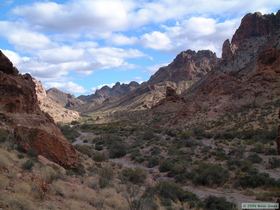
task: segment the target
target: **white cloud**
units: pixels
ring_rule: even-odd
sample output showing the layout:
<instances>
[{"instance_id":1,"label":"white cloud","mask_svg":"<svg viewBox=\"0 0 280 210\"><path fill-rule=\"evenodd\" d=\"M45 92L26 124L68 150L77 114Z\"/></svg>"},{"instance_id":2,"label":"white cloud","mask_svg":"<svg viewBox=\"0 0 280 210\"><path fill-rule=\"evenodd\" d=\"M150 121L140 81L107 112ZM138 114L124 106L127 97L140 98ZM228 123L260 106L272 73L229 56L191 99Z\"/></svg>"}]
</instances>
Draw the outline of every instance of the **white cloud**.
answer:
<instances>
[{"instance_id":1,"label":"white cloud","mask_svg":"<svg viewBox=\"0 0 280 210\"><path fill-rule=\"evenodd\" d=\"M154 32L145 34L141 37L141 41L145 47L146 47L158 50L168 50L172 48L172 44L170 38L164 33L158 31L154 31Z\"/></svg>"},{"instance_id":2,"label":"white cloud","mask_svg":"<svg viewBox=\"0 0 280 210\"><path fill-rule=\"evenodd\" d=\"M46 48L46 47L51 45L51 42L48 37L40 33L35 32L30 30L23 26L23 24L21 23L16 22L0 21L0 36L6 37L8 41L12 44L23 49L28 50L32 50Z\"/></svg>"},{"instance_id":3,"label":"white cloud","mask_svg":"<svg viewBox=\"0 0 280 210\"><path fill-rule=\"evenodd\" d=\"M131 45L135 44L138 40L137 37L128 37L122 34L112 34L109 40L109 43L111 43L115 45Z\"/></svg>"},{"instance_id":4,"label":"white cloud","mask_svg":"<svg viewBox=\"0 0 280 210\"><path fill-rule=\"evenodd\" d=\"M191 18L178 22L173 26L163 26L163 32L154 31L150 33L143 36L142 40L145 46L149 48L166 51L168 50L177 53L183 50L190 49L194 50L209 49L216 52L219 56L221 53L221 49L223 41L231 37L238 26L240 20L238 19L225 20L224 22L217 22L214 18L195 17L191 17Z\"/></svg>"},{"instance_id":5,"label":"white cloud","mask_svg":"<svg viewBox=\"0 0 280 210\"><path fill-rule=\"evenodd\" d=\"M86 93L86 92L85 88L71 81L67 82L48 82L46 83L46 87L49 88L53 87L58 88L66 92L76 94L81 94Z\"/></svg>"}]
</instances>

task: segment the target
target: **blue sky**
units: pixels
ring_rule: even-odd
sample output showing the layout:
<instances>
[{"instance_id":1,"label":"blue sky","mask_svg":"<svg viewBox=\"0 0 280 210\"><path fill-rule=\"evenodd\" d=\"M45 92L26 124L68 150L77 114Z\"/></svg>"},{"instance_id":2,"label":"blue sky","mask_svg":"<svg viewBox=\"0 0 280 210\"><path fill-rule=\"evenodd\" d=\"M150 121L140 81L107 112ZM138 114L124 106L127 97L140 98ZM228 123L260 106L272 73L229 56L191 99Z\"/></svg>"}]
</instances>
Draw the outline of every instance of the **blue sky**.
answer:
<instances>
[{"instance_id":1,"label":"blue sky","mask_svg":"<svg viewBox=\"0 0 280 210\"><path fill-rule=\"evenodd\" d=\"M0 5L0 48L13 62L22 73L30 73L44 84L45 88L56 87L76 95L89 94L104 84L111 85L117 82L126 83L133 80L139 82L147 80L159 67L170 63L180 51L191 49L195 50L204 49L209 49L216 52L220 57L222 44L225 39L230 38L240 23L241 18L247 13L258 11L265 13L276 12L280 7L280 0L257 0L253 1L237 0L114 0L71 0L41 1L27 0L23 1L17 0L1 0Z\"/></svg>"}]
</instances>

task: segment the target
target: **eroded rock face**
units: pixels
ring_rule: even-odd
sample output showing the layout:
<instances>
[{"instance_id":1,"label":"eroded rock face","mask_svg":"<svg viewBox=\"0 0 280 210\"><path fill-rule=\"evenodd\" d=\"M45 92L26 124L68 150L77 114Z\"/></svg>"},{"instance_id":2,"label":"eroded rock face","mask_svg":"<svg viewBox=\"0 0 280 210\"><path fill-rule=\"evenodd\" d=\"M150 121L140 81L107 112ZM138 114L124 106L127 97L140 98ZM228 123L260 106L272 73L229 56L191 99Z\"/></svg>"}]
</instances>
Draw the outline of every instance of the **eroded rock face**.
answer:
<instances>
[{"instance_id":1,"label":"eroded rock face","mask_svg":"<svg viewBox=\"0 0 280 210\"><path fill-rule=\"evenodd\" d=\"M35 87L38 100L39 104L41 110L47 113L53 118L56 123L70 123L70 122L78 120L80 116L78 112L64 108L63 106L52 99L47 93L40 82L34 79L33 80L34 84L35 82Z\"/></svg>"},{"instance_id":2,"label":"eroded rock face","mask_svg":"<svg viewBox=\"0 0 280 210\"><path fill-rule=\"evenodd\" d=\"M40 110L35 90L35 85L30 74L23 75L10 72L14 68L8 65L9 69L5 69L4 66L9 63L5 58L2 64L0 59L0 64L4 69L0 69L0 123L0 127L14 133L16 142L23 147L26 151L31 148L38 152L38 153L63 166L69 168L74 167L78 161L77 153L73 147L65 138L50 116L44 113Z\"/></svg>"},{"instance_id":3,"label":"eroded rock face","mask_svg":"<svg viewBox=\"0 0 280 210\"><path fill-rule=\"evenodd\" d=\"M2 52L1 50L0 53L0 71L5 73L8 74L16 75L18 74L18 70L14 67L12 63Z\"/></svg>"},{"instance_id":4,"label":"eroded rock face","mask_svg":"<svg viewBox=\"0 0 280 210\"><path fill-rule=\"evenodd\" d=\"M253 106L259 109L263 109L266 104L276 104L280 96L280 11L276 14L262 15L259 13L249 14L244 17L239 28L234 35L232 41L226 40L223 46L222 61L217 64L215 68L200 80L191 86L187 91L183 93L186 103L181 105L177 112L177 116L175 119L178 124L182 124L196 120L200 121L217 119L227 113L235 113L247 107ZM158 109L167 112L169 108L169 104L162 104ZM170 122L174 125L174 121Z\"/></svg>"},{"instance_id":5,"label":"eroded rock face","mask_svg":"<svg viewBox=\"0 0 280 210\"><path fill-rule=\"evenodd\" d=\"M219 60L214 53L209 50L203 50L196 52L191 50L187 50L182 52L176 56L172 63L165 67L160 68L150 79L148 82L150 84L154 84L165 81L169 81L177 83L181 81L192 80L197 80L201 78L215 67Z\"/></svg>"}]
</instances>

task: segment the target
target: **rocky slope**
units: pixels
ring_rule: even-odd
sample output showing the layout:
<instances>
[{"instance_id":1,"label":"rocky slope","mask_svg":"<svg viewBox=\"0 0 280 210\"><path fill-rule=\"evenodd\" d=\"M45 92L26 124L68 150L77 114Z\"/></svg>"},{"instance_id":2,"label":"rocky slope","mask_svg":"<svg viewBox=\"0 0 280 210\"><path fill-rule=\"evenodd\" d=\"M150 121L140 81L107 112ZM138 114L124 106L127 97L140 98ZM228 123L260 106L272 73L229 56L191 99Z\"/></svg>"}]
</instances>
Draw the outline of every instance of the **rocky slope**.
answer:
<instances>
[{"instance_id":1,"label":"rocky slope","mask_svg":"<svg viewBox=\"0 0 280 210\"><path fill-rule=\"evenodd\" d=\"M9 132L14 136L15 141L23 150L28 151L31 149L35 151L39 154L65 167L71 168L77 164L77 152L68 142L64 137L50 116L44 113L40 110L35 90L35 85L30 74L20 75L17 70L4 54L0 51L0 128Z\"/></svg>"},{"instance_id":2,"label":"rocky slope","mask_svg":"<svg viewBox=\"0 0 280 210\"><path fill-rule=\"evenodd\" d=\"M74 108L82 105L83 103L84 102L80 100L74 96L70 94L65 93L60 90L56 88L52 88L48 90L47 89L46 93L48 97L49 98L53 101L65 108L70 109L74 109Z\"/></svg>"},{"instance_id":3,"label":"rocky slope","mask_svg":"<svg viewBox=\"0 0 280 210\"><path fill-rule=\"evenodd\" d=\"M266 118L271 113L276 112L280 102L280 10L277 14L263 15L259 13L249 14L244 17L239 28L233 36L232 41L226 40L223 45L222 59L215 69L209 73L201 80L195 84L188 90L182 94L186 102L182 104L180 109L173 118L173 123L184 124L191 121L201 121L216 119L229 113L233 116L236 113L255 111L259 109L263 118ZM164 103L154 109L155 112L167 112L170 106L175 104ZM267 124L273 124L272 121L276 119L274 118L269 121L265 122L266 119L260 120L254 128L263 127L260 123ZM230 121L228 121L227 125L231 125ZM266 109L267 113L264 113Z\"/></svg>"},{"instance_id":4,"label":"rocky slope","mask_svg":"<svg viewBox=\"0 0 280 210\"><path fill-rule=\"evenodd\" d=\"M93 94L86 96L79 96L78 98L86 103L78 108L79 111L86 112L95 110L99 108L104 103L111 103L127 95L132 92L140 86L137 82L132 81L128 84L120 84L120 82L117 82L111 89L110 87L106 85L99 89Z\"/></svg>"},{"instance_id":5,"label":"rocky slope","mask_svg":"<svg viewBox=\"0 0 280 210\"><path fill-rule=\"evenodd\" d=\"M56 123L69 123L73 121L78 120L80 116L78 112L68 109L67 109L63 107L70 103L70 101L76 101L76 99L72 96L70 94L66 94L56 89L52 89L46 92L41 83L42 82L36 81L38 80L33 79L34 84L35 82L35 87L38 100L41 110L47 113L53 118ZM55 94L53 94L54 92L58 93L63 96L66 96L64 97L58 97L57 98Z\"/></svg>"},{"instance_id":6,"label":"rocky slope","mask_svg":"<svg viewBox=\"0 0 280 210\"><path fill-rule=\"evenodd\" d=\"M175 90L178 95L188 89L193 84L199 80L216 66L219 60L216 56L216 54L208 50L204 50L196 52L188 49L187 51L181 52L168 66L160 68L149 80L134 88L124 94L120 94L115 96L114 100L103 100L97 107L96 105L86 110L80 110L85 112L100 111L114 112L117 111L131 111L148 109L156 105L161 100L165 98L167 88L169 87ZM104 87L99 91L106 92L110 89L108 87Z\"/></svg>"}]
</instances>

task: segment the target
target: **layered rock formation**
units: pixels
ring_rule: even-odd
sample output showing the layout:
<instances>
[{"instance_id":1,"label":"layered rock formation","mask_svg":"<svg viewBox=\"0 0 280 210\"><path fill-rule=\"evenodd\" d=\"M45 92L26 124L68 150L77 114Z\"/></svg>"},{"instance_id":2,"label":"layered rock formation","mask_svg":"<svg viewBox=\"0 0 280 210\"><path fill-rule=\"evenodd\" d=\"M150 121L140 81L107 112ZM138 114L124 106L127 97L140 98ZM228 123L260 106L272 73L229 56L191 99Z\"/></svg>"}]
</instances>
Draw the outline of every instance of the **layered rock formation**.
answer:
<instances>
[{"instance_id":1,"label":"layered rock formation","mask_svg":"<svg viewBox=\"0 0 280 210\"><path fill-rule=\"evenodd\" d=\"M50 116L44 113L40 110L35 90L35 85L32 78L29 74L22 75L17 73L16 69L6 56L0 51L0 110L0 128L7 130L14 134L16 143L22 146L23 149L27 151L32 148L34 150L39 154L65 167L71 168L77 164L77 152L73 147L64 137Z\"/></svg>"},{"instance_id":2,"label":"layered rock formation","mask_svg":"<svg viewBox=\"0 0 280 210\"><path fill-rule=\"evenodd\" d=\"M47 89L46 93L48 97L48 98L65 108L70 109L74 109L77 107L81 106L83 103L83 101L82 101L70 94L62 92L62 91L56 88L52 88L48 90Z\"/></svg>"},{"instance_id":3,"label":"layered rock formation","mask_svg":"<svg viewBox=\"0 0 280 210\"><path fill-rule=\"evenodd\" d=\"M35 82L35 86L37 97L41 110L47 113L53 118L56 123L70 123L70 122L78 120L80 116L78 112L64 108L64 106L60 105L65 103L58 103L56 99L56 102L45 90L40 82L34 79L33 80L34 84ZM70 95L64 93L59 91L65 95Z\"/></svg>"}]
</instances>

